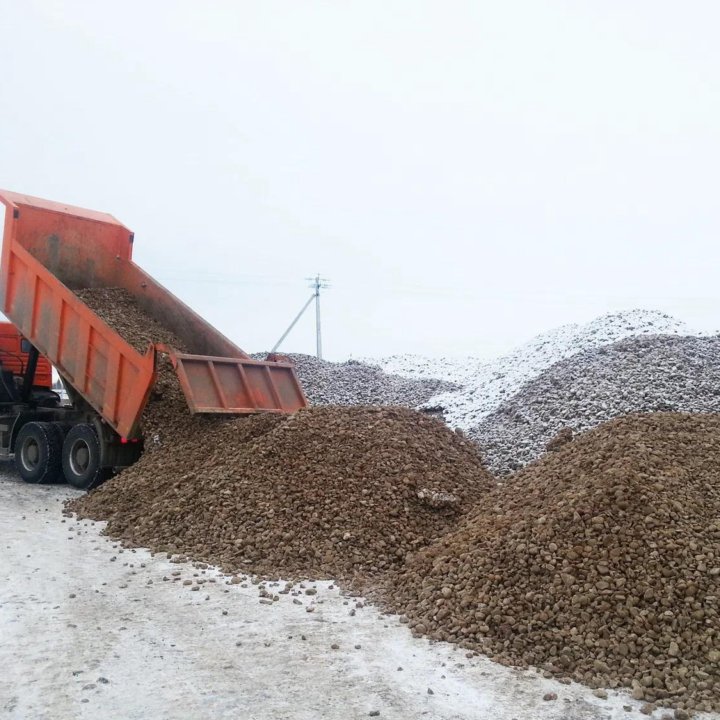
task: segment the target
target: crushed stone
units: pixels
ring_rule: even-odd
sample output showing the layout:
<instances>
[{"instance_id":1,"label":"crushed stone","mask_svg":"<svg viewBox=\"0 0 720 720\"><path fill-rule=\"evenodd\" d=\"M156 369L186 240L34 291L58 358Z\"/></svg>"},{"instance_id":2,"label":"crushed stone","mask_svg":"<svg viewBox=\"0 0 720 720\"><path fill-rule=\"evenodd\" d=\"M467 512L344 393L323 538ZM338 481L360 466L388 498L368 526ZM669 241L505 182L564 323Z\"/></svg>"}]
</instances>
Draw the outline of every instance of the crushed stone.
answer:
<instances>
[{"instance_id":1,"label":"crushed stone","mask_svg":"<svg viewBox=\"0 0 720 720\"><path fill-rule=\"evenodd\" d=\"M449 425L466 431L476 426L484 417L517 392L523 385L560 360L630 337L649 335L693 334L685 323L665 313L653 310L635 309L626 311L606 314L584 324L565 325L540 334L508 354L487 360L475 357L449 357L433 358L410 355L399 355L364 361L379 365L385 372L417 379L439 378L458 385L459 389L444 391L427 400L424 407L441 408Z\"/></svg>"},{"instance_id":2,"label":"crushed stone","mask_svg":"<svg viewBox=\"0 0 720 720\"><path fill-rule=\"evenodd\" d=\"M658 413L620 418L593 429L525 468L478 501L475 511L464 517L457 529L413 556L385 588L385 603L407 617L414 632L457 643L507 664L539 667L555 676L576 680L594 688L629 688L636 699L689 711L718 711L720 702L720 416Z\"/></svg>"},{"instance_id":3,"label":"crushed stone","mask_svg":"<svg viewBox=\"0 0 720 720\"><path fill-rule=\"evenodd\" d=\"M435 378L420 378L414 379L386 373L378 367L354 359L338 363L319 359L305 354L289 354L285 356L293 363L306 396L312 405L385 405L415 407L422 406L431 398L441 392L458 389L458 385ZM268 353L256 353L251 356L256 359L265 359Z\"/></svg>"},{"instance_id":4,"label":"crushed stone","mask_svg":"<svg viewBox=\"0 0 720 720\"><path fill-rule=\"evenodd\" d=\"M555 364L528 383L467 433L478 444L489 468L497 476L507 475L542 455L551 443L561 442L562 436L587 430L615 417L638 412L672 411L691 412L720 412L720 337L664 336L641 336L585 351Z\"/></svg>"},{"instance_id":5,"label":"crushed stone","mask_svg":"<svg viewBox=\"0 0 720 720\"><path fill-rule=\"evenodd\" d=\"M185 554L233 572L249 572L265 576L342 578L358 582L403 563L408 553L415 552L453 527L462 513L496 484L485 470L473 444L449 430L442 422L405 408L350 407L320 407L301 410L292 416L261 415L231 420L175 437L91 493L70 503L69 508L80 516L107 521L107 533L129 545Z\"/></svg>"}]
</instances>

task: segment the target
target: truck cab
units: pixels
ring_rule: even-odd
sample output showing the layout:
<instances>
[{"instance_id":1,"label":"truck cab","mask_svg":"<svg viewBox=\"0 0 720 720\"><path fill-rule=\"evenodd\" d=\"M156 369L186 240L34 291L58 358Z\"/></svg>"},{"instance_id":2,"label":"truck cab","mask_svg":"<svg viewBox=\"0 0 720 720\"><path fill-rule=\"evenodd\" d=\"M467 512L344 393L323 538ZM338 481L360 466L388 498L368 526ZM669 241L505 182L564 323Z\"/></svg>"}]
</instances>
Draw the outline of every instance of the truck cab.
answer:
<instances>
[{"instance_id":1,"label":"truck cab","mask_svg":"<svg viewBox=\"0 0 720 720\"><path fill-rule=\"evenodd\" d=\"M0 408L5 409L25 400L29 402L44 407L57 407L61 401L60 395L53 390L52 366L47 358L35 352L30 342L24 338L17 328L10 322L0 322Z\"/></svg>"}]
</instances>

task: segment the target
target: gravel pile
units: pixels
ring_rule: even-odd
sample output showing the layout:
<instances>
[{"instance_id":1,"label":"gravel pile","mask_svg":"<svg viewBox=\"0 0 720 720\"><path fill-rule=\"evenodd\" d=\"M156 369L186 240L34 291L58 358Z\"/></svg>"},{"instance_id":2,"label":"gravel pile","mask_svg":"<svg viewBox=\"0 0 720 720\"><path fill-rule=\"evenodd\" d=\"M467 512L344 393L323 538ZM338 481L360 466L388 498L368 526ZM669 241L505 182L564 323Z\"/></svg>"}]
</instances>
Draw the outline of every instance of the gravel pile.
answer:
<instances>
[{"instance_id":1,"label":"gravel pile","mask_svg":"<svg viewBox=\"0 0 720 720\"><path fill-rule=\"evenodd\" d=\"M300 411L292 416L260 416L222 421L211 427L177 435L97 490L72 502L69 507L83 517L109 521L106 532L128 544L186 554L233 572L250 572L267 576L327 577L359 581L401 564L408 553L415 552L453 527L461 514L496 484L483 468L474 445L449 430L442 422L405 408L350 407L319 407Z\"/></svg>"},{"instance_id":2,"label":"gravel pile","mask_svg":"<svg viewBox=\"0 0 720 720\"><path fill-rule=\"evenodd\" d=\"M636 309L601 316L588 323L565 325L539 335L507 355L487 360L474 357L456 358L450 357L432 358L404 355L388 357L376 361L385 371L417 379L436 377L460 385L459 389L440 392L427 401L427 406L443 408L446 420L451 427L459 427L466 431L477 425L483 418L516 392L526 383L558 361L584 351L588 351L630 337L663 334L692 334L686 325L673 317L657 311Z\"/></svg>"},{"instance_id":3,"label":"gravel pile","mask_svg":"<svg viewBox=\"0 0 720 720\"><path fill-rule=\"evenodd\" d=\"M145 353L151 343L165 343L182 352L188 350L187 346L174 334L140 308L135 299L127 290L120 288L93 288L79 290L76 294L104 321L139 352ZM142 416L142 422L145 439L145 451L152 451L163 443L166 437L170 438L178 434L185 436L203 427L217 425L218 419L191 415L171 364L167 357L159 356L158 361L158 375L150 400Z\"/></svg>"},{"instance_id":4,"label":"gravel pile","mask_svg":"<svg viewBox=\"0 0 720 720\"><path fill-rule=\"evenodd\" d=\"M301 354L285 355L293 362L300 381L306 396L312 405L385 405L415 407L423 405L431 398L441 392L457 389L456 385L436 378L414 379L385 373L380 367L353 360L337 363L321 360L312 356ZM263 360L268 353L255 353L252 357Z\"/></svg>"},{"instance_id":5,"label":"gravel pile","mask_svg":"<svg viewBox=\"0 0 720 720\"><path fill-rule=\"evenodd\" d=\"M490 470L498 476L505 475L539 457L557 434L564 429L576 432L587 430L615 417L636 412L670 411L695 412L720 412L720 337L645 336L633 338L580 353L556 364L528 383L468 433L477 442Z\"/></svg>"},{"instance_id":6,"label":"gravel pile","mask_svg":"<svg viewBox=\"0 0 720 720\"><path fill-rule=\"evenodd\" d=\"M481 465L475 445L450 431L442 422L405 408L331 407L307 409L292 416L264 415L236 418L191 416L169 362L160 366L158 385L143 416L147 450L137 463L93 492L72 502L69 507L81 516L108 521L107 532L129 544L186 554L233 571L272 575L361 579L402 563L406 554L420 549L455 525L460 514L496 483ZM140 310L133 298L122 289L82 290L81 299L136 348L145 349L150 342L164 342L182 349L180 341ZM336 378L332 363L300 362L297 369L315 367L321 377ZM352 373L357 382L368 376L364 365Z\"/></svg>"},{"instance_id":7,"label":"gravel pile","mask_svg":"<svg viewBox=\"0 0 720 720\"><path fill-rule=\"evenodd\" d=\"M527 468L483 498L456 530L414 556L385 592L391 608L406 615L414 632L458 643L505 663L539 666L552 675L579 681L594 687L630 687L635 698L687 710L720 710L720 416L659 413L618 419L589 432Z\"/></svg>"},{"instance_id":8,"label":"gravel pile","mask_svg":"<svg viewBox=\"0 0 720 720\"><path fill-rule=\"evenodd\" d=\"M126 341L139 352L144 354L151 343L165 343L181 351L187 351L185 344L171 331L141 309L132 294L122 288L91 288L78 290L76 294L97 315Z\"/></svg>"}]
</instances>

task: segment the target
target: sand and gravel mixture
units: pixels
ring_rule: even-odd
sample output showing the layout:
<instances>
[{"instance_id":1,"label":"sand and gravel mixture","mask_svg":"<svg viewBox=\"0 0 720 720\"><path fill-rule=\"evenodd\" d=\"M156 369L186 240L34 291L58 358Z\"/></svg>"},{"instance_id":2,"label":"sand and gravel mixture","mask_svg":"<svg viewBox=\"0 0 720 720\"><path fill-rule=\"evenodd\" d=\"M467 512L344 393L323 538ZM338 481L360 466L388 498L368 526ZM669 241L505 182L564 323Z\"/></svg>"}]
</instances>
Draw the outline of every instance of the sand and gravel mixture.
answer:
<instances>
[{"instance_id":1,"label":"sand and gravel mixture","mask_svg":"<svg viewBox=\"0 0 720 720\"><path fill-rule=\"evenodd\" d=\"M659 413L615 419L575 438L562 437L548 454L498 486L485 469L475 445L436 420L408 409L364 406L310 408L290 417L262 416L231 420L192 418L173 385L173 378L166 373L143 418L154 434L140 462L68 507L81 516L108 521L107 532L127 544L186 554L236 572L248 572L270 577L332 577L370 591L384 606L403 615L416 633L460 644L508 664L540 666L547 675L576 680L596 688L628 687L638 700L675 707L677 718L697 710L720 710L720 416ZM139 345L160 338L140 315L127 327L133 311L124 306L121 333ZM112 292L85 301L112 304ZM112 312L102 315L112 325Z\"/></svg>"}]
</instances>

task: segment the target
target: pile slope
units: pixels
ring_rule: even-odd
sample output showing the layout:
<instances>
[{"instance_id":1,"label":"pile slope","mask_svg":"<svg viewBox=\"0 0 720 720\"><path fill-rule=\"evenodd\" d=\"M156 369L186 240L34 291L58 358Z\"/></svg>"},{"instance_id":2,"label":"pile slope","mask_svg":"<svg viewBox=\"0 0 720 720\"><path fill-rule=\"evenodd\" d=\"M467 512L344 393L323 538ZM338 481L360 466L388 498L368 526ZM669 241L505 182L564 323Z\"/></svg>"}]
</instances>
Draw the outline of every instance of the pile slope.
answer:
<instances>
[{"instance_id":1,"label":"pile slope","mask_svg":"<svg viewBox=\"0 0 720 720\"><path fill-rule=\"evenodd\" d=\"M540 456L550 441L565 428L579 433L616 417L632 413L662 411L701 412L720 412L720 337L645 336L628 339L577 354L554 365L529 382L468 433L478 444L490 470L498 476L506 475Z\"/></svg>"},{"instance_id":2,"label":"pile slope","mask_svg":"<svg viewBox=\"0 0 720 720\"><path fill-rule=\"evenodd\" d=\"M312 405L386 405L416 407L423 405L431 398L441 392L458 389L457 385L435 378L414 379L386 373L378 367L354 360L337 363L302 354L287 354L294 365L306 396ZM257 359L264 359L268 353L256 353L252 356Z\"/></svg>"},{"instance_id":3,"label":"pile slope","mask_svg":"<svg viewBox=\"0 0 720 720\"><path fill-rule=\"evenodd\" d=\"M407 553L416 551L453 527L459 515L496 483L483 467L474 444L458 436L439 421L409 409L366 406L309 408L292 416L261 415L238 419L191 416L172 370L167 362L160 364L158 384L142 417L147 447L140 461L97 489L68 505L78 516L108 521L107 532L131 545L187 554L230 570L267 575L298 575L353 579L357 581L400 564ZM183 343L141 310L130 294L118 288L80 291L80 298L137 349L145 349L150 342L164 342L181 349Z\"/></svg>"},{"instance_id":4,"label":"pile slope","mask_svg":"<svg viewBox=\"0 0 720 720\"><path fill-rule=\"evenodd\" d=\"M108 521L107 533L129 544L185 554L224 567L228 572L244 571L266 576L326 577L359 581L401 564L408 553L415 552L455 526L459 515L496 484L483 467L473 443L457 436L440 421L405 408L323 407L303 410L290 417L260 416L226 421L174 435L132 467L68 506L82 517Z\"/></svg>"},{"instance_id":5,"label":"pile slope","mask_svg":"<svg viewBox=\"0 0 720 720\"><path fill-rule=\"evenodd\" d=\"M690 334L688 327L682 322L664 313L656 311L636 309L601 316L585 324L569 324L541 334L504 356L489 360L474 357L460 358L445 357L436 359L405 355L393 356L373 361L387 372L414 378L438 378L460 385L460 389L446 391L436 395L425 402L428 407L443 407L448 424L467 431L478 424L483 418L516 392L527 382L558 361L629 337L662 334Z\"/></svg>"},{"instance_id":6,"label":"pile slope","mask_svg":"<svg viewBox=\"0 0 720 720\"><path fill-rule=\"evenodd\" d=\"M127 342L139 352L145 353L151 343L164 343L182 352L189 350L181 339L140 308L135 298L124 288L91 288L77 291L77 295L107 324L112 328ZM145 436L145 451L152 451L169 438L188 435L203 428L215 426L219 419L191 415L169 358L161 355L158 359L158 375L148 404L142 416L142 423Z\"/></svg>"},{"instance_id":7,"label":"pile slope","mask_svg":"<svg viewBox=\"0 0 720 720\"><path fill-rule=\"evenodd\" d=\"M631 687L635 698L697 710L720 710L720 415L655 414L624 417L595 429L529 466L482 499L456 530L414 556L385 591L388 605L407 616L414 631L467 646L506 663L539 666L558 676L572 678L592 686Z\"/></svg>"}]
</instances>

